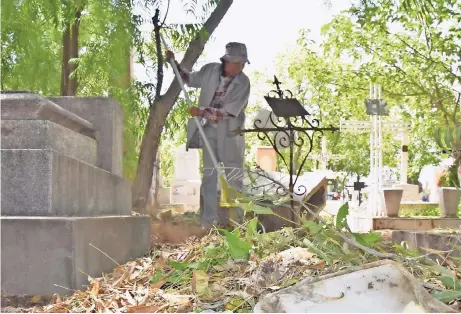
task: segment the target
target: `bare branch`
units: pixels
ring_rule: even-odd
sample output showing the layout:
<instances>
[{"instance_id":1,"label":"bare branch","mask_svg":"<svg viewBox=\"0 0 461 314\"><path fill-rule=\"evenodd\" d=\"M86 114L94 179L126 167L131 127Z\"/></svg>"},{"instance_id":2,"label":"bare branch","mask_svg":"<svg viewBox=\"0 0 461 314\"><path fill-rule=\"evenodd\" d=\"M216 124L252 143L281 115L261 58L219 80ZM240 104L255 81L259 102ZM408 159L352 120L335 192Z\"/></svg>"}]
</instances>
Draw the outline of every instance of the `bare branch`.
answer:
<instances>
[{"instance_id":1,"label":"bare branch","mask_svg":"<svg viewBox=\"0 0 461 314\"><path fill-rule=\"evenodd\" d=\"M157 101L160 99L162 86L163 84L163 55L161 47L160 32L161 26L160 28L159 21L159 9L156 9L154 17L153 16L152 21L154 25L154 32L156 49L157 59L157 81L155 95L155 100Z\"/></svg>"},{"instance_id":2,"label":"bare branch","mask_svg":"<svg viewBox=\"0 0 461 314\"><path fill-rule=\"evenodd\" d=\"M160 27L160 28L164 27L166 19L168 15L170 4L170 0L168 0L168 2L166 12L164 18L164 19L161 24Z\"/></svg>"}]
</instances>

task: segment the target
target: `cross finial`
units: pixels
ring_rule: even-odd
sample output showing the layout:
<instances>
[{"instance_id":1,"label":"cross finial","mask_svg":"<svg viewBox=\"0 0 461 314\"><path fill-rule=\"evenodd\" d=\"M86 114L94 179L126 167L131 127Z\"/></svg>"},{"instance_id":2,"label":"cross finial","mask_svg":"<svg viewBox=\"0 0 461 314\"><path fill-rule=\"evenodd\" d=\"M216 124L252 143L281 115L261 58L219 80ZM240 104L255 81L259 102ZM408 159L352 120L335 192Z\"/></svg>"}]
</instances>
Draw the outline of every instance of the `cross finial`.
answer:
<instances>
[{"instance_id":1,"label":"cross finial","mask_svg":"<svg viewBox=\"0 0 461 314\"><path fill-rule=\"evenodd\" d=\"M277 94L278 94L281 99L283 95L282 89L281 91L280 86L282 84L274 74L274 79L273 84L276 85L277 89Z\"/></svg>"}]
</instances>

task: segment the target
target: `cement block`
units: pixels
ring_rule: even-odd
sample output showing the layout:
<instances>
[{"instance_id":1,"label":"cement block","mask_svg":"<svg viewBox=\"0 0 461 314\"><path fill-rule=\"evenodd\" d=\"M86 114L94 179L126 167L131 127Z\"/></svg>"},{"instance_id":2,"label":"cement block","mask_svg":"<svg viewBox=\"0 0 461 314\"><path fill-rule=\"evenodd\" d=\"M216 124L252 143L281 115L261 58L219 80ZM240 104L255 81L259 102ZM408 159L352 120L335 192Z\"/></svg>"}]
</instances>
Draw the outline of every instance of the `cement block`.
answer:
<instances>
[{"instance_id":1,"label":"cement block","mask_svg":"<svg viewBox=\"0 0 461 314\"><path fill-rule=\"evenodd\" d=\"M383 230L387 229L396 230L405 230L420 231L431 230L437 228L444 228L457 229L461 224L461 218L445 218L427 217L422 216L418 217L407 218L395 217L373 217L373 230Z\"/></svg>"},{"instance_id":2,"label":"cement block","mask_svg":"<svg viewBox=\"0 0 461 314\"><path fill-rule=\"evenodd\" d=\"M91 138L78 133L47 120L2 120L1 125L1 149L51 149L79 160L83 161L92 165L96 165L96 158L97 144L95 140Z\"/></svg>"},{"instance_id":3,"label":"cement block","mask_svg":"<svg viewBox=\"0 0 461 314\"><path fill-rule=\"evenodd\" d=\"M83 134L92 138L96 138L95 130L90 122L50 101L32 93L23 92L13 93L6 93L2 92L0 95L1 107L1 120L48 120L58 124L79 133Z\"/></svg>"},{"instance_id":4,"label":"cement block","mask_svg":"<svg viewBox=\"0 0 461 314\"><path fill-rule=\"evenodd\" d=\"M55 293L62 295L67 295L73 292L57 286L72 289L82 289L87 283L87 276L83 272L93 277L99 277L105 272L109 272L118 265L98 250L103 252L120 264L142 256L149 250L151 241L150 218L146 216L105 216L101 217L64 218L60 217L1 217L1 245L2 255L1 272L2 282L1 291L2 295L51 295Z\"/></svg>"},{"instance_id":5,"label":"cement block","mask_svg":"<svg viewBox=\"0 0 461 314\"><path fill-rule=\"evenodd\" d=\"M457 246L461 241L461 234L457 233L426 232L417 231L410 231L394 230L392 233L392 240L395 242L400 244L402 241L406 241L410 249L418 249L423 254L431 253L424 249L430 249L440 251L440 254L429 254L428 257L436 261L443 262L446 257L461 257L461 249Z\"/></svg>"},{"instance_id":6,"label":"cement block","mask_svg":"<svg viewBox=\"0 0 461 314\"><path fill-rule=\"evenodd\" d=\"M131 213L131 189L129 181L104 170L51 150L30 149L28 150L1 150L2 163L1 168L1 201L2 215L13 216L87 216L110 215L127 215Z\"/></svg>"},{"instance_id":7,"label":"cement block","mask_svg":"<svg viewBox=\"0 0 461 314\"><path fill-rule=\"evenodd\" d=\"M56 103L60 106L91 122L94 126L97 132L98 150L98 162L97 166L120 176L123 176L123 115L121 106L113 99L105 97L49 97L48 99Z\"/></svg>"}]
</instances>

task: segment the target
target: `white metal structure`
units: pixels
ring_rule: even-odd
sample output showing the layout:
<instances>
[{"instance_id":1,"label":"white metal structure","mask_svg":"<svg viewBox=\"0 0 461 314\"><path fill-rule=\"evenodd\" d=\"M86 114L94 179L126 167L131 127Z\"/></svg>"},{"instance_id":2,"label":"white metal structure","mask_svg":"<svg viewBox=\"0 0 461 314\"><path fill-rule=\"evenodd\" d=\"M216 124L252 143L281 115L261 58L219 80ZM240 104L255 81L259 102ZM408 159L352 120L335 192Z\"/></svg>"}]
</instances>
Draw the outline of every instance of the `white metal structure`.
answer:
<instances>
[{"instance_id":1,"label":"white metal structure","mask_svg":"<svg viewBox=\"0 0 461 314\"><path fill-rule=\"evenodd\" d=\"M327 170L327 167L329 160L333 159L338 158L341 156L339 155L331 154L327 149L327 139L324 135L321 139L321 153L319 154L313 154L311 157L315 160L316 160L320 161L320 165L319 169L322 170Z\"/></svg>"},{"instance_id":2,"label":"white metal structure","mask_svg":"<svg viewBox=\"0 0 461 314\"><path fill-rule=\"evenodd\" d=\"M341 121L340 126L340 132L359 133L370 133L370 164L368 206L368 213L373 217L385 215L384 204L381 191L383 183L383 169L382 138L383 130L389 131L398 132L403 134L402 145L408 145L408 132L410 127L410 123L383 121L382 116L376 115L371 115L369 121ZM401 183L407 183L408 152L401 151L401 160L400 179ZM370 87L370 99L381 99L381 85L372 84Z\"/></svg>"}]
</instances>

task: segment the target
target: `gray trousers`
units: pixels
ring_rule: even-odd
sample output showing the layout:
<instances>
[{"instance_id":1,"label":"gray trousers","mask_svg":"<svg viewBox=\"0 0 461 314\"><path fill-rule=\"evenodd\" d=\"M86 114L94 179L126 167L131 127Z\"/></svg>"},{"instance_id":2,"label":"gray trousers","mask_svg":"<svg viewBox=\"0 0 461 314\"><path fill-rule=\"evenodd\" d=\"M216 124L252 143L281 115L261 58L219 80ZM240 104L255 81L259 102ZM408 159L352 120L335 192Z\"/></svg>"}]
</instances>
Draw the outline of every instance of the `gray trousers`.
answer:
<instances>
[{"instance_id":1,"label":"gray trousers","mask_svg":"<svg viewBox=\"0 0 461 314\"><path fill-rule=\"evenodd\" d=\"M218 188L218 173L207 149L204 144L203 151L203 171L200 200L200 218L202 227L209 227L217 222L225 225L229 223L229 211L233 210L235 213L238 224L243 222L243 211L239 208L220 208L218 212L219 201ZM217 129L209 125L205 125L204 130L214 154L218 160L218 162L222 162L225 168L226 176L228 181L228 185L234 188L238 191L241 191L243 187L243 180L244 148L241 154L224 154L220 146L226 141L218 140Z\"/></svg>"}]
</instances>

